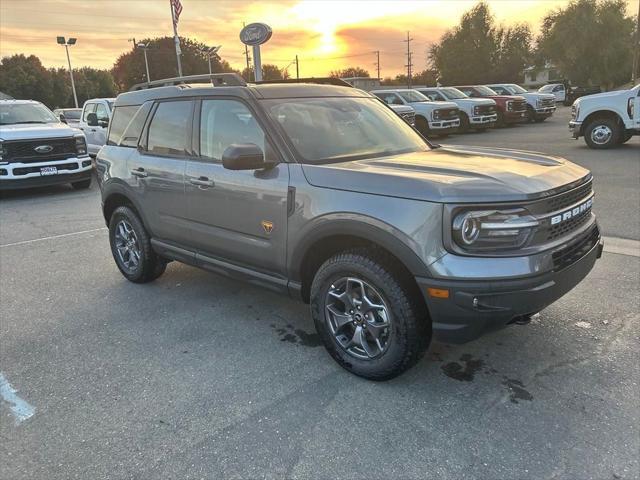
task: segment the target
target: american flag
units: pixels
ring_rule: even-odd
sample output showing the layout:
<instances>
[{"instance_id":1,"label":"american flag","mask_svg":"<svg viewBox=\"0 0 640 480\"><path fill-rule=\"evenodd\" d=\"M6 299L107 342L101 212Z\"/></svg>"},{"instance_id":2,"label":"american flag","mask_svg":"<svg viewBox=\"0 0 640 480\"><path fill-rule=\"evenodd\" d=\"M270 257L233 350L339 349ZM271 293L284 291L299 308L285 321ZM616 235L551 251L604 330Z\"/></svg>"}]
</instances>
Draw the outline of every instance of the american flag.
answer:
<instances>
[{"instance_id":1,"label":"american flag","mask_svg":"<svg viewBox=\"0 0 640 480\"><path fill-rule=\"evenodd\" d=\"M174 26L177 27L179 17L183 9L182 5L180 1L181 0L170 0L171 7L173 11L174 15L173 16Z\"/></svg>"}]
</instances>

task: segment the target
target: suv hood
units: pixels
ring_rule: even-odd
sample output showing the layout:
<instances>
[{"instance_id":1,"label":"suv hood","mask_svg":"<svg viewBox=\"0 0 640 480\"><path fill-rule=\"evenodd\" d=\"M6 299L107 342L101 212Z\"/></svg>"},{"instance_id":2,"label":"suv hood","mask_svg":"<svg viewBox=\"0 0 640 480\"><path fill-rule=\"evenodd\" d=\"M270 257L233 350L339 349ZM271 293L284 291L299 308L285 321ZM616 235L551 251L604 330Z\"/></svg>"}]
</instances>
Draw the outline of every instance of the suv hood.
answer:
<instances>
[{"instance_id":1,"label":"suv hood","mask_svg":"<svg viewBox=\"0 0 640 480\"><path fill-rule=\"evenodd\" d=\"M589 171L562 158L546 156L538 153L494 148L445 146L430 151L395 155L373 159L345 162L323 165L302 165L303 171L310 184L318 187L426 201L450 203L524 201L551 195L592 177Z\"/></svg>"},{"instance_id":2,"label":"suv hood","mask_svg":"<svg viewBox=\"0 0 640 480\"><path fill-rule=\"evenodd\" d=\"M66 124L61 123L33 124L22 124L0 125L0 139L4 141L19 140L28 140L70 137L82 133L77 129L72 128Z\"/></svg>"}]
</instances>

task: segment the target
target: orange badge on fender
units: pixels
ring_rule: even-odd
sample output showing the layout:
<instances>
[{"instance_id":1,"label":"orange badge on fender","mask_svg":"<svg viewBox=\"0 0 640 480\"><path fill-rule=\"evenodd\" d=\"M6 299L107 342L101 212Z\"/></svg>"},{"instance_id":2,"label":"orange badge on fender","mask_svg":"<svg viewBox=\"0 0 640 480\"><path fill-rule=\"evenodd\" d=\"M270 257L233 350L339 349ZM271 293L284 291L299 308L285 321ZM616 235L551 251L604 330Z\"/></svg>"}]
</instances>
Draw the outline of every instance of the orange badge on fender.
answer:
<instances>
[{"instance_id":1,"label":"orange badge on fender","mask_svg":"<svg viewBox=\"0 0 640 480\"><path fill-rule=\"evenodd\" d=\"M267 234L271 234L271 233L273 229L273 223L269 221L262 221L261 224L264 230Z\"/></svg>"}]
</instances>

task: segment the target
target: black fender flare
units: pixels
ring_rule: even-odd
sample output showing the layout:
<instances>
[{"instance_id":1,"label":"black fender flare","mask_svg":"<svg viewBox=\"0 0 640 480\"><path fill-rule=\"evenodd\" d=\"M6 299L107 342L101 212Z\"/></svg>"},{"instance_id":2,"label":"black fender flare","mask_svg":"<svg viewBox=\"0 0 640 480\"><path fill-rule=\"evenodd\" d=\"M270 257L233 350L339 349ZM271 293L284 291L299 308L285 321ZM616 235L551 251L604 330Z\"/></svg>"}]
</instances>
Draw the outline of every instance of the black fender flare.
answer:
<instances>
[{"instance_id":1,"label":"black fender flare","mask_svg":"<svg viewBox=\"0 0 640 480\"><path fill-rule=\"evenodd\" d=\"M144 211L139 204L134 195L132 195L128 186L122 181L113 179L109 181L104 182L102 186L102 209L106 224L108 225L108 221L105 210L105 205L112 196L117 195L125 197L129 203L131 203L136 210L146 228L148 229L148 223Z\"/></svg>"}]
</instances>

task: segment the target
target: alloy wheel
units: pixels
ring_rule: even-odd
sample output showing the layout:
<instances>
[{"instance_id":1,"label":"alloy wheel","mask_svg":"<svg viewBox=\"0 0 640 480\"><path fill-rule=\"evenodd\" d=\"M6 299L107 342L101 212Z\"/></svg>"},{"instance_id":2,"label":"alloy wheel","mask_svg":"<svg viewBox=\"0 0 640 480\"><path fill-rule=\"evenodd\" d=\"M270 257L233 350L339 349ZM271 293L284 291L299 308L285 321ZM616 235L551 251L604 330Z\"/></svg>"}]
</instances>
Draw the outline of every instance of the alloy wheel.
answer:
<instances>
[{"instance_id":1,"label":"alloy wheel","mask_svg":"<svg viewBox=\"0 0 640 480\"><path fill-rule=\"evenodd\" d=\"M141 252L137 237L133 228L129 222L125 220L121 220L116 224L115 235L115 245L119 260L124 267L130 271L134 271L139 267L141 256Z\"/></svg>"},{"instance_id":2,"label":"alloy wheel","mask_svg":"<svg viewBox=\"0 0 640 480\"><path fill-rule=\"evenodd\" d=\"M613 133L610 127L604 124L600 124L593 128L590 135L592 141L596 144L601 145L605 145L611 140Z\"/></svg>"},{"instance_id":3,"label":"alloy wheel","mask_svg":"<svg viewBox=\"0 0 640 480\"><path fill-rule=\"evenodd\" d=\"M390 343L392 333L390 312L383 298L374 287L359 278L349 277L343 277L333 283L327 293L325 303L325 308L327 315L327 322L336 341L345 351L354 357L367 360L379 357L386 351Z\"/></svg>"}]
</instances>

